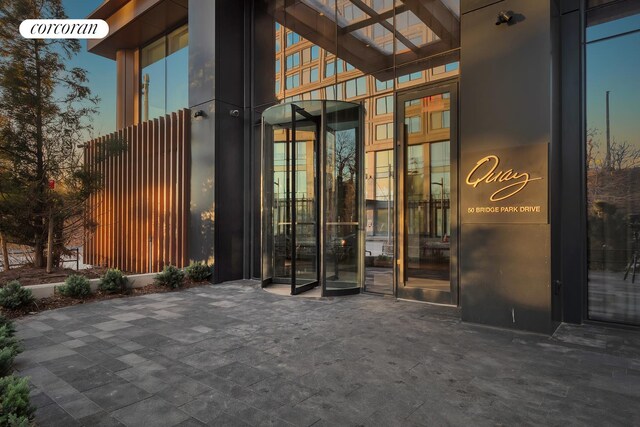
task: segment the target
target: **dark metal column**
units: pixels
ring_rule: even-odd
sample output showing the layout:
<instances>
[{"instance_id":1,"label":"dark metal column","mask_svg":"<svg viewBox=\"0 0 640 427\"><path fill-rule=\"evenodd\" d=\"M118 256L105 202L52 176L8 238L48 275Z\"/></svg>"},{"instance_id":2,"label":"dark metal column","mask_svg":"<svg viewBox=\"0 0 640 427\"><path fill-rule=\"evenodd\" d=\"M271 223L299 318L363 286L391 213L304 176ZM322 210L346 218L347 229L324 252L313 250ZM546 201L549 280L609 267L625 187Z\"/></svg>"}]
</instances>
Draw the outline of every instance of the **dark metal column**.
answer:
<instances>
[{"instance_id":1,"label":"dark metal column","mask_svg":"<svg viewBox=\"0 0 640 427\"><path fill-rule=\"evenodd\" d=\"M246 34L245 27L245 2L216 0L207 1L189 0L189 103L192 114L192 140L191 197L189 221L189 259L199 261L215 261L213 282L241 279L243 275L244 227L244 144L245 64L244 51Z\"/></svg>"}]
</instances>

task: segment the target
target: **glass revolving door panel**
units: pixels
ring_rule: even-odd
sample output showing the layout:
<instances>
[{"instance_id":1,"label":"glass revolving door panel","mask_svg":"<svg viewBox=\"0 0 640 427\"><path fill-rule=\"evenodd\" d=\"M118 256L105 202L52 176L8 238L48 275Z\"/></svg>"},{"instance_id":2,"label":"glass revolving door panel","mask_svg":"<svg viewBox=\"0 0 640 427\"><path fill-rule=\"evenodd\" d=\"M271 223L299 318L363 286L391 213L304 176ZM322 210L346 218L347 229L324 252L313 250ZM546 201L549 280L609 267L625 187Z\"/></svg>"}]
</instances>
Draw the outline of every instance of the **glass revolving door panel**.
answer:
<instances>
[{"instance_id":1,"label":"glass revolving door panel","mask_svg":"<svg viewBox=\"0 0 640 427\"><path fill-rule=\"evenodd\" d=\"M361 222L363 206L360 168L362 155L360 106L352 103L325 101L302 101L270 107L263 114L262 157L262 178L261 182L262 200L262 286L278 284L290 287L291 294L298 294L323 283L322 295L330 295L359 292L364 257L362 251L363 228Z\"/></svg>"}]
</instances>

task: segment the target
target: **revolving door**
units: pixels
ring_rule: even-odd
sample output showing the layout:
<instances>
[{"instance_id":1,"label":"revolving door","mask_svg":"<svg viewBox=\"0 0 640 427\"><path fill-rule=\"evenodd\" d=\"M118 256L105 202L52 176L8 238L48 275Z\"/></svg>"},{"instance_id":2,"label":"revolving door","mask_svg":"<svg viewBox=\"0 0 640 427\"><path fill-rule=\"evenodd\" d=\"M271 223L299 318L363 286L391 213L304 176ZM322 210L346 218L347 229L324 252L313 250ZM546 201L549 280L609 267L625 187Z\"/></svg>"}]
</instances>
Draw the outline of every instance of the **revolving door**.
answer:
<instances>
[{"instance_id":1,"label":"revolving door","mask_svg":"<svg viewBox=\"0 0 640 427\"><path fill-rule=\"evenodd\" d=\"M262 174L261 178L262 216L261 252L262 256L262 286L288 285L293 296L321 285L323 296L359 293L363 281L364 245L364 230L362 110L359 104L336 101L300 101L271 107L262 114Z\"/></svg>"}]
</instances>

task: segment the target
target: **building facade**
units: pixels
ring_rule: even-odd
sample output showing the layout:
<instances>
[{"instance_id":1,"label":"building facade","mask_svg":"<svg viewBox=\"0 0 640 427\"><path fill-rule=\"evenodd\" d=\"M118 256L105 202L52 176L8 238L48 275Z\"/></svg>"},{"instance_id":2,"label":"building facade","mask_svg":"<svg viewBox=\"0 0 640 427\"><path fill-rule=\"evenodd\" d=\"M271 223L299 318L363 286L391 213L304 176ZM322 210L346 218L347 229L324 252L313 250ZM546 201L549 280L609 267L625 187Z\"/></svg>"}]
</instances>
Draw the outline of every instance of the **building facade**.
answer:
<instances>
[{"instance_id":1,"label":"building facade","mask_svg":"<svg viewBox=\"0 0 640 427\"><path fill-rule=\"evenodd\" d=\"M326 282L347 276L356 290L458 307L464 321L550 333L562 322L598 321L640 326L640 288L636 283L640 214L635 190L639 188L640 134L635 73L640 39L640 4L630 0L438 0L263 0L257 1L107 0L90 16L110 23L109 37L89 42L89 51L118 61L117 131L135 147L107 171L116 191L102 194L113 204L151 194L140 213L104 211L96 217L97 231L87 232L88 257L94 262L139 271L157 270L169 262L183 265L193 260L214 264L214 282L243 278L262 278L275 268L289 282L305 276L331 294ZM346 102L359 107L360 119L341 111ZM289 120L274 118L277 111L289 112Z\"/></svg>"}]
</instances>

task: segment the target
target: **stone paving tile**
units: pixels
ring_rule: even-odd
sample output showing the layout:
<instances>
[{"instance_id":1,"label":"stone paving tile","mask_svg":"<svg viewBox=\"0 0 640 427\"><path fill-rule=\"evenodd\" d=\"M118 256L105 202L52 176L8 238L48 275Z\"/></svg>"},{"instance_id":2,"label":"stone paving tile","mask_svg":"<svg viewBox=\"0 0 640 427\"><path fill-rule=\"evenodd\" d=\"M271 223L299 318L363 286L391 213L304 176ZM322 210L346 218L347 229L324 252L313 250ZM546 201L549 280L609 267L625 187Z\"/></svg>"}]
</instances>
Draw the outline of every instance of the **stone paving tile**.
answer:
<instances>
[{"instance_id":1,"label":"stone paving tile","mask_svg":"<svg viewBox=\"0 0 640 427\"><path fill-rule=\"evenodd\" d=\"M82 424L71 416L65 410L55 403L53 403L42 408L39 408L36 412L35 421L37 425L52 427L68 427L81 426Z\"/></svg>"},{"instance_id":2,"label":"stone paving tile","mask_svg":"<svg viewBox=\"0 0 640 427\"><path fill-rule=\"evenodd\" d=\"M121 422L114 418L109 414L103 411L92 415L79 419L79 421L83 426L92 427L120 427L125 426Z\"/></svg>"},{"instance_id":3,"label":"stone paving tile","mask_svg":"<svg viewBox=\"0 0 640 427\"><path fill-rule=\"evenodd\" d=\"M106 411L112 411L132 404L151 396L151 394L143 390L124 380L115 380L105 385L91 389L85 392L86 396Z\"/></svg>"},{"instance_id":4,"label":"stone paving tile","mask_svg":"<svg viewBox=\"0 0 640 427\"><path fill-rule=\"evenodd\" d=\"M38 314L16 322L25 350L16 360L16 369L31 380L37 422L42 426L201 425L275 426L400 425L640 425L640 332L595 326L562 325L552 337L461 323L457 309L430 306L367 295L340 298L304 299L279 296L262 291L254 281L240 281L219 285L80 305Z\"/></svg>"},{"instance_id":5,"label":"stone paving tile","mask_svg":"<svg viewBox=\"0 0 640 427\"><path fill-rule=\"evenodd\" d=\"M170 427L187 420L190 416L161 398L153 396L115 411L112 415L126 426L137 427L141 426Z\"/></svg>"}]
</instances>

